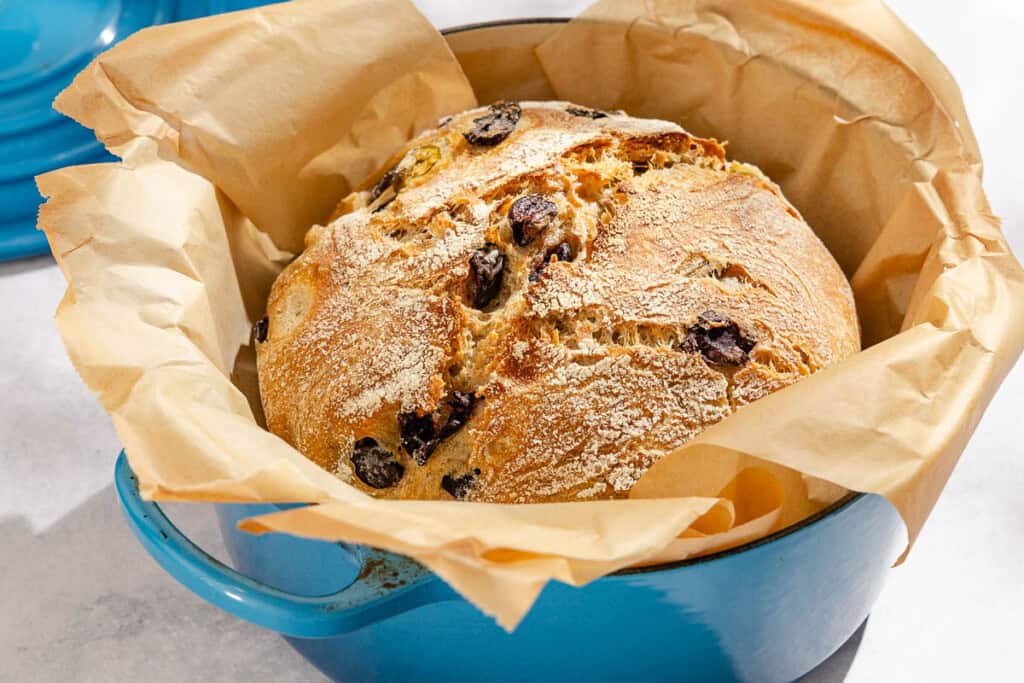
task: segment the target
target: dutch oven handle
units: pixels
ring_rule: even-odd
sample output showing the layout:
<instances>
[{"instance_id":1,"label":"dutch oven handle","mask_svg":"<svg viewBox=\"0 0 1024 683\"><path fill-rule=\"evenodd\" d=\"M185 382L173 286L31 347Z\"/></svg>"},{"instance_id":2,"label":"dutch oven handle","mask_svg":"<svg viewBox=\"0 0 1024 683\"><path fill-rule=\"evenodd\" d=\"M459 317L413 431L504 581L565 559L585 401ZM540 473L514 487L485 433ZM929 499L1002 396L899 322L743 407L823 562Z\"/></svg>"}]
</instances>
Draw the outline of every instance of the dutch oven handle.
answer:
<instances>
[{"instance_id":1,"label":"dutch oven handle","mask_svg":"<svg viewBox=\"0 0 1024 683\"><path fill-rule=\"evenodd\" d=\"M455 598L455 594L439 579L423 568L399 587L375 581L362 573L348 586L334 594L318 597L300 596L268 586L238 572L213 558L195 545L174 526L157 504L141 499L137 480L122 450L115 467L115 484L118 496L130 527L143 546L164 570L203 599L243 620L295 637L316 638L340 635L422 605ZM368 549L357 549L364 567L400 561L403 573L408 574L409 561L389 553Z\"/></svg>"}]
</instances>

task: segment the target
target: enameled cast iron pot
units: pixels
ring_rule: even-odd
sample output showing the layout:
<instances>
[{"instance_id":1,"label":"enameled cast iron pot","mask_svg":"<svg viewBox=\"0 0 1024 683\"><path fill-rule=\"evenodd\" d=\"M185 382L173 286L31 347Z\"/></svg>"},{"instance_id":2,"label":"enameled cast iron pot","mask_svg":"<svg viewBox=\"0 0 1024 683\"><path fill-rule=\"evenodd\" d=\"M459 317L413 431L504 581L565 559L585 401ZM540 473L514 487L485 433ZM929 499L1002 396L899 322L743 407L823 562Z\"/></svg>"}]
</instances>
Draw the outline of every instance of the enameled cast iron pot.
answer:
<instances>
[{"instance_id":1,"label":"enameled cast iron pot","mask_svg":"<svg viewBox=\"0 0 1024 683\"><path fill-rule=\"evenodd\" d=\"M878 495L851 495L813 518L756 542L702 558L613 574L579 589L551 583L515 632L506 633L429 571L401 556L365 548L274 534L255 536L237 530L238 520L282 509L274 505L216 505L223 538L236 569L225 566L203 552L178 531L155 504L141 500L135 479L122 453L116 468L116 488L128 520L139 541L164 569L199 596L244 620L281 632L294 648L328 676L340 681L506 683L552 681L723 681L790 682L818 665L842 645L865 620L904 544L904 528L894 508ZM507 44L526 54L564 20L544 19L471 26L446 32L455 53L475 50L477 70L502 68L499 60L486 64L486 51ZM475 81L482 102L494 98L485 90Z\"/></svg>"},{"instance_id":2,"label":"enameled cast iron pot","mask_svg":"<svg viewBox=\"0 0 1024 683\"><path fill-rule=\"evenodd\" d=\"M222 535L237 572L208 556L178 531L155 504L140 499L137 483L122 453L116 468L116 488L129 523L141 543L164 569L199 596L245 620L281 632L300 653L332 679L349 682L450 682L497 683L555 681L702 681L790 682L815 667L842 645L865 619L902 547L903 526L892 505L877 495L852 495L817 516L757 542L705 557L607 576L579 589L550 583L520 626L510 635L451 590L441 579L402 556L364 548L276 534L253 536L235 528L240 519L282 509L274 505L216 505Z\"/></svg>"}]
</instances>

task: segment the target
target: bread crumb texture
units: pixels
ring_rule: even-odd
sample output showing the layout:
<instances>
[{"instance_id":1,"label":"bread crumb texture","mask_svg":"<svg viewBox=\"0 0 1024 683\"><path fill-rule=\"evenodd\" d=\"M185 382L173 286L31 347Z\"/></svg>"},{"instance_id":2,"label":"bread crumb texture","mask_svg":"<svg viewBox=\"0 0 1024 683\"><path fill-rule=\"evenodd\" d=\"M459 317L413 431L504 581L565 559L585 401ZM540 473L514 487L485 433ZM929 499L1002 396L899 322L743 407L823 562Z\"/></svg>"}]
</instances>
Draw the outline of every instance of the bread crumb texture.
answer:
<instances>
[{"instance_id":1,"label":"bread crumb texture","mask_svg":"<svg viewBox=\"0 0 1024 683\"><path fill-rule=\"evenodd\" d=\"M728 161L719 142L692 136L673 123L587 109L563 102L500 103L456 115L410 142L365 187L342 200L328 225L309 230L305 250L277 279L268 302L268 322L258 339L259 380L268 426L309 458L366 492L382 497L503 502L549 502L624 497L643 473L663 455L750 402L858 351L858 326L849 284L829 253L776 186L752 166Z\"/></svg>"}]
</instances>

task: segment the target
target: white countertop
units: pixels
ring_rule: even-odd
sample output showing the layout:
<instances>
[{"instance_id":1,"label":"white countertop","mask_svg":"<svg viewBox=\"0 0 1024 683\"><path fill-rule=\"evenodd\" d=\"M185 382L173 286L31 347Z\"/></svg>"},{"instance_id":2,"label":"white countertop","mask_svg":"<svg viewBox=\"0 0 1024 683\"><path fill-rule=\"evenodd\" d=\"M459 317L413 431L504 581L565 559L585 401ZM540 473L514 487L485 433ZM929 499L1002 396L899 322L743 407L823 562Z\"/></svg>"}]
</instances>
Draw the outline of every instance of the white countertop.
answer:
<instances>
[{"instance_id":1,"label":"white countertop","mask_svg":"<svg viewBox=\"0 0 1024 683\"><path fill-rule=\"evenodd\" d=\"M204 674L208 681L320 681L324 678L275 635L237 620L204 603L162 572L135 541L117 509L111 473L119 444L108 419L71 369L51 318L65 285L49 256L0 266L0 556L0 681L192 681ZM868 623L841 651L805 679L814 683L1009 680L1019 677L1024 655L1018 642L1024 606L1024 460L1019 404L1024 400L1024 363L1018 363L989 408L907 563L894 571ZM892 0L892 6L941 56L960 82L987 163L986 190L1018 254L1024 254L1024 195L1019 164L1024 155L1021 127L1024 108L1024 4L1006 0ZM556 16L576 13L583 2L494 2L468 13L454 1L420 3L438 26L515 16ZM209 506L168 506L185 533L218 554L220 541Z\"/></svg>"}]
</instances>

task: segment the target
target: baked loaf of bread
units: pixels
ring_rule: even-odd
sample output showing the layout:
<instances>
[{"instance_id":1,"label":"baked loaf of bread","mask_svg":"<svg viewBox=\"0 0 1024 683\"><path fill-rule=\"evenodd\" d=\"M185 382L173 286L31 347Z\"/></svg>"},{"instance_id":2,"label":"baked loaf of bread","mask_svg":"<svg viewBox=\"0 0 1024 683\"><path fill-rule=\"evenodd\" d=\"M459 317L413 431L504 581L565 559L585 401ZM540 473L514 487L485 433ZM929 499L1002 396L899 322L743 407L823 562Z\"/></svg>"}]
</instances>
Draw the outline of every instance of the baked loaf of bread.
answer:
<instances>
[{"instance_id":1,"label":"baked loaf of bread","mask_svg":"<svg viewBox=\"0 0 1024 683\"><path fill-rule=\"evenodd\" d=\"M269 428L314 461L368 493L385 497L503 502L545 502L624 497L644 472L663 455L748 403L858 351L858 327L850 287L831 255L774 184L752 166L727 161L721 144L692 136L673 123L593 110L562 102L500 103L456 115L410 142L364 189L344 198L328 226L310 229L303 252L274 283L265 319L255 327L261 395Z\"/></svg>"}]
</instances>

